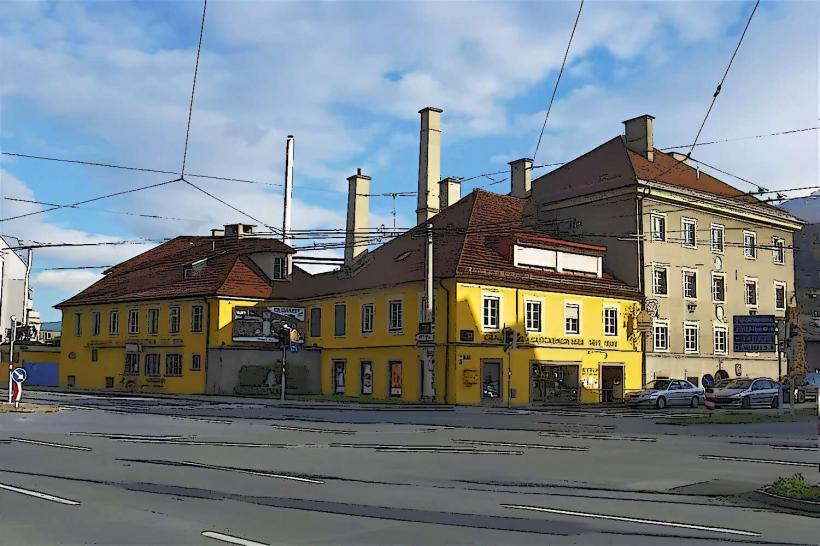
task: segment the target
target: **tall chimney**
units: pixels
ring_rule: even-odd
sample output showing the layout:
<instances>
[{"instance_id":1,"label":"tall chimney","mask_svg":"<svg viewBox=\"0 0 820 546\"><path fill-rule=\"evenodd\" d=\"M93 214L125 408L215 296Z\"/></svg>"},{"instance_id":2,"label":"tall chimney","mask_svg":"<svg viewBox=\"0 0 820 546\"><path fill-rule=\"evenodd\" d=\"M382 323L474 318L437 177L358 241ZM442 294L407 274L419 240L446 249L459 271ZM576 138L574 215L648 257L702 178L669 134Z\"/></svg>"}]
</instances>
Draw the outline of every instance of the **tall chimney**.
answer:
<instances>
[{"instance_id":1,"label":"tall chimney","mask_svg":"<svg viewBox=\"0 0 820 546\"><path fill-rule=\"evenodd\" d=\"M533 160L529 158L522 158L509 162L511 170L510 178L511 182L511 189L510 196L523 198L530 194L531 185Z\"/></svg>"},{"instance_id":2,"label":"tall chimney","mask_svg":"<svg viewBox=\"0 0 820 546\"><path fill-rule=\"evenodd\" d=\"M283 218L282 237L283 244L290 245L291 241L290 233L291 229L292 196L293 186L293 167L294 139L293 135L288 135L286 143L285 177L284 190Z\"/></svg>"},{"instance_id":3,"label":"tall chimney","mask_svg":"<svg viewBox=\"0 0 820 546\"><path fill-rule=\"evenodd\" d=\"M440 177L440 139L441 131L440 126L442 109L427 107L419 111L421 116L420 135L419 167L418 176L417 224L422 224L438 212L439 202L439 189L438 184Z\"/></svg>"},{"instance_id":4,"label":"tall chimney","mask_svg":"<svg viewBox=\"0 0 820 546\"><path fill-rule=\"evenodd\" d=\"M368 242L368 236L366 232L368 228L369 200L370 183L371 177L362 174L360 167L356 174L348 177L349 186L347 212L347 220L345 242L344 263L345 267L350 267L358 256L362 254L367 250Z\"/></svg>"},{"instance_id":5,"label":"tall chimney","mask_svg":"<svg viewBox=\"0 0 820 546\"><path fill-rule=\"evenodd\" d=\"M645 157L650 161L654 161L653 121L655 118L650 115L646 114L624 121L626 146L630 150Z\"/></svg>"},{"instance_id":6,"label":"tall chimney","mask_svg":"<svg viewBox=\"0 0 820 546\"><path fill-rule=\"evenodd\" d=\"M457 178L452 177L448 177L439 181L439 210L443 210L457 202L460 198L461 189L460 185L461 181Z\"/></svg>"}]
</instances>

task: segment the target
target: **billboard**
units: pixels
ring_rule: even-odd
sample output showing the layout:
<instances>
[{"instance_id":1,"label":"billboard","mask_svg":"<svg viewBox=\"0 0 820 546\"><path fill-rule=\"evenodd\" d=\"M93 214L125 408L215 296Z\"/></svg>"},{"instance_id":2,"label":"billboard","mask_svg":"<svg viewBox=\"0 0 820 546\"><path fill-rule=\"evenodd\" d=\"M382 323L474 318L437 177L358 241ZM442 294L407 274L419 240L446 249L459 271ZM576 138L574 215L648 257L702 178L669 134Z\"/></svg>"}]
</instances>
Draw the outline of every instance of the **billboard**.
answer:
<instances>
[{"instance_id":1,"label":"billboard","mask_svg":"<svg viewBox=\"0 0 820 546\"><path fill-rule=\"evenodd\" d=\"M771 315L751 315L749 316L733 316L733 348L735 352L747 353L764 352L777 352L776 334L777 336L777 327L775 317Z\"/></svg>"},{"instance_id":2,"label":"billboard","mask_svg":"<svg viewBox=\"0 0 820 546\"><path fill-rule=\"evenodd\" d=\"M283 343L283 335L289 335L291 344L302 343L303 339L305 312L304 308L292 307L249 307L237 306L233 310L232 337L233 341L245 342L269 343L275 346L282 347ZM286 330L283 326L288 326L291 330Z\"/></svg>"}]
</instances>

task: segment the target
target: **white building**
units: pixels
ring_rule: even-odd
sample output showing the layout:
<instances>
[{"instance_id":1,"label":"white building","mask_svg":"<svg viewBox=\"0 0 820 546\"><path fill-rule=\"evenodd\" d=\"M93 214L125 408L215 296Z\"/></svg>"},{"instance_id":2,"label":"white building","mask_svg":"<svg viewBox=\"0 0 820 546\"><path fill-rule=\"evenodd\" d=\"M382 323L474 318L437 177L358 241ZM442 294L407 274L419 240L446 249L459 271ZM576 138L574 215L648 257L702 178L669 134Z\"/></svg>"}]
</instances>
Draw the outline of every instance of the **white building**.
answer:
<instances>
[{"instance_id":1,"label":"white building","mask_svg":"<svg viewBox=\"0 0 820 546\"><path fill-rule=\"evenodd\" d=\"M26 282L26 261L15 252L4 238L0 236L0 337L5 342L8 336L7 332L11 327L11 316L16 316L18 321L22 323L25 306L29 311L32 306L31 299L24 294Z\"/></svg>"}]
</instances>

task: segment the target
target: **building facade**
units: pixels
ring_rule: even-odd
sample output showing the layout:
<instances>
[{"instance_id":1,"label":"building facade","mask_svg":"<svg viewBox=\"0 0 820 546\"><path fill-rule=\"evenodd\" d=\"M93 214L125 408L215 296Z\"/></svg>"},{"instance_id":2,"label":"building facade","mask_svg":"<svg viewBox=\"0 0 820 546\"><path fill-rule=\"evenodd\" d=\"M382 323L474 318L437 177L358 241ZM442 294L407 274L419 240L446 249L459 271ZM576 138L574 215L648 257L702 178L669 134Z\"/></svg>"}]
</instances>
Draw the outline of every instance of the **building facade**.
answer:
<instances>
[{"instance_id":1,"label":"building facade","mask_svg":"<svg viewBox=\"0 0 820 546\"><path fill-rule=\"evenodd\" d=\"M11 317L15 316L18 323L22 324L26 313L32 309L30 294L26 294L27 290L27 270L26 261L17 254L2 236L0 236L0 337L4 341L8 341L12 324Z\"/></svg>"}]
</instances>

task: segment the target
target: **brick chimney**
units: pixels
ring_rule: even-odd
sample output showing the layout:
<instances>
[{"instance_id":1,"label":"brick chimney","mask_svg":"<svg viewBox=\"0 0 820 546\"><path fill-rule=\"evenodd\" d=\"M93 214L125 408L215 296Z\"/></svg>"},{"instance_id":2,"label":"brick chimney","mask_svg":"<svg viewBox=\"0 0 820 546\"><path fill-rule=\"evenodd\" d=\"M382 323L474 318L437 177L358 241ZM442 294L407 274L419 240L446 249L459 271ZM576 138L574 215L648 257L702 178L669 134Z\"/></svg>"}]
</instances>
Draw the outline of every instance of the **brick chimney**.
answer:
<instances>
[{"instance_id":1,"label":"brick chimney","mask_svg":"<svg viewBox=\"0 0 820 546\"><path fill-rule=\"evenodd\" d=\"M460 184L461 182L458 178L448 177L439 181L439 210L443 210L457 202L460 198L461 190Z\"/></svg>"},{"instance_id":2,"label":"brick chimney","mask_svg":"<svg viewBox=\"0 0 820 546\"><path fill-rule=\"evenodd\" d=\"M349 188L348 197L344 260L345 267L350 267L358 256L362 254L367 250L368 242L368 236L365 232L368 228L369 202L370 181L371 177L362 174L360 167L356 174L348 177Z\"/></svg>"},{"instance_id":3,"label":"brick chimney","mask_svg":"<svg viewBox=\"0 0 820 546\"><path fill-rule=\"evenodd\" d=\"M626 145L628 149L645 157L650 161L654 161L653 121L655 118L650 115L646 114L624 121L625 128L625 137Z\"/></svg>"},{"instance_id":4,"label":"brick chimney","mask_svg":"<svg viewBox=\"0 0 820 546\"><path fill-rule=\"evenodd\" d=\"M511 170L510 176L511 184L511 190L510 195L514 197L524 198L530 194L531 186L533 160L529 158L520 158L509 163Z\"/></svg>"},{"instance_id":5,"label":"brick chimney","mask_svg":"<svg viewBox=\"0 0 820 546\"><path fill-rule=\"evenodd\" d=\"M440 125L442 109L427 106L418 112L421 116L417 206L417 224L423 223L437 213L440 205L439 191L440 169L440 143L441 129Z\"/></svg>"}]
</instances>

